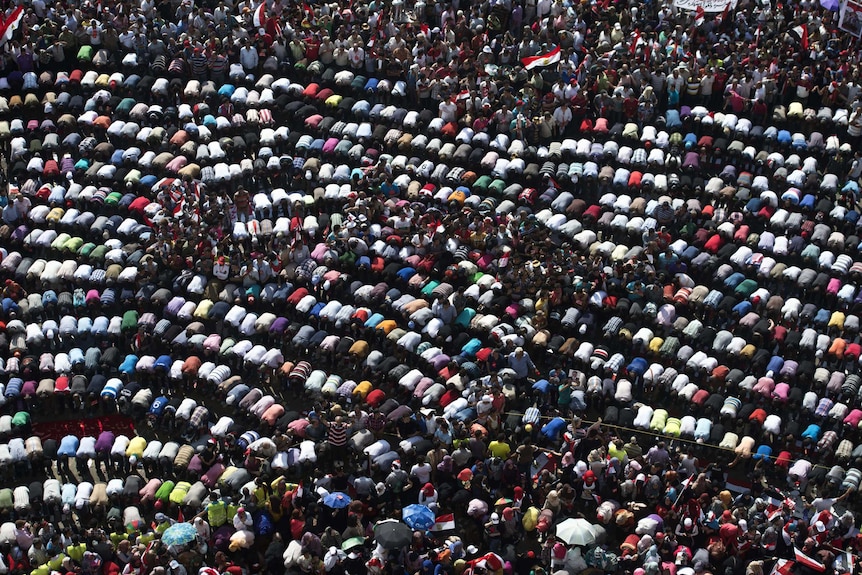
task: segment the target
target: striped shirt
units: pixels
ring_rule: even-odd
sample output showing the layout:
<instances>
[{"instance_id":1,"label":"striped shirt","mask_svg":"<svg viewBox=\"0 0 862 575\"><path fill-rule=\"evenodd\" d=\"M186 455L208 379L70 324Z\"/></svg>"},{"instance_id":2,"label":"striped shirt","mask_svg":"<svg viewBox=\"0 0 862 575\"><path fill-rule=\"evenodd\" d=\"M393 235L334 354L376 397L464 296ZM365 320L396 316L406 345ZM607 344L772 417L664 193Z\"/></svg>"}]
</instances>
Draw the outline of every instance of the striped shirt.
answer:
<instances>
[{"instance_id":1,"label":"striped shirt","mask_svg":"<svg viewBox=\"0 0 862 575\"><path fill-rule=\"evenodd\" d=\"M334 446L343 446L346 444L347 440L348 425L343 422L334 422L329 425L328 435L327 438L329 443Z\"/></svg>"},{"instance_id":2,"label":"striped shirt","mask_svg":"<svg viewBox=\"0 0 862 575\"><path fill-rule=\"evenodd\" d=\"M190 58L190 62L193 74L197 76L203 75L207 73L208 60L205 54L199 52L194 54Z\"/></svg>"},{"instance_id":3,"label":"striped shirt","mask_svg":"<svg viewBox=\"0 0 862 575\"><path fill-rule=\"evenodd\" d=\"M535 424L539 421L541 414L539 410L535 407L531 405L525 412L522 419L525 424Z\"/></svg>"},{"instance_id":4,"label":"striped shirt","mask_svg":"<svg viewBox=\"0 0 862 575\"><path fill-rule=\"evenodd\" d=\"M227 70L228 66L228 61L227 57L222 54L215 54L209 62L209 69L212 74L219 74L223 73Z\"/></svg>"}]
</instances>

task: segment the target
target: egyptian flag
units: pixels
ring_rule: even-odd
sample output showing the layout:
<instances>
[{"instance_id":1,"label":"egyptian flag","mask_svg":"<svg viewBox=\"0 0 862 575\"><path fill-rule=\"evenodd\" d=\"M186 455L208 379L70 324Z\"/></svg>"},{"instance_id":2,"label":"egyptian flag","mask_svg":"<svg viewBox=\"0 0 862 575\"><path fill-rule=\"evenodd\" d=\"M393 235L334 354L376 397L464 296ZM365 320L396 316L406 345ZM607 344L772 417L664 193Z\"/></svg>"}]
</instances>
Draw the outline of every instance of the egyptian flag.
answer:
<instances>
[{"instance_id":1,"label":"egyptian flag","mask_svg":"<svg viewBox=\"0 0 862 575\"><path fill-rule=\"evenodd\" d=\"M786 559L778 559L770 574L771 575L790 575L794 562Z\"/></svg>"},{"instance_id":2,"label":"egyptian flag","mask_svg":"<svg viewBox=\"0 0 862 575\"><path fill-rule=\"evenodd\" d=\"M490 552L482 556L468 562L469 565L486 569L491 572L502 571L503 567L503 561L501 557L494 553Z\"/></svg>"},{"instance_id":3,"label":"egyptian flag","mask_svg":"<svg viewBox=\"0 0 862 575\"><path fill-rule=\"evenodd\" d=\"M725 483L725 488L735 494L738 495L750 492L752 486L751 483L745 480L740 477L732 478L728 478Z\"/></svg>"},{"instance_id":4,"label":"egyptian flag","mask_svg":"<svg viewBox=\"0 0 862 575\"><path fill-rule=\"evenodd\" d=\"M263 28L267 20L266 13L266 3L265 1L260 4L260 6L254 10L253 15L252 21L255 28Z\"/></svg>"},{"instance_id":5,"label":"egyptian flag","mask_svg":"<svg viewBox=\"0 0 862 575\"><path fill-rule=\"evenodd\" d=\"M445 514L437 517L434 524L431 529L432 532L439 532L451 530L455 529L455 523L454 514Z\"/></svg>"},{"instance_id":6,"label":"egyptian flag","mask_svg":"<svg viewBox=\"0 0 862 575\"><path fill-rule=\"evenodd\" d=\"M14 33L19 27L23 18L24 12L23 6L19 6L8 16L0 21L0 45L3 45L11 39Z\"/></svg>"},{"instance_id":7,"label":"egyptian flag","mask_svg":"<svg viewBox=\"0 0 862 575\"><path fill-rule=\"evenodd\" d=\"M796 562L819 573L825 572L826 568L824 564L817 561L813 558L807 555L797 548L794 547L795 557Z\"/></svg>"},{"instance_id":8,"label":"egyptian flag","mask_svg":"<svg viewBox=\"0 0 862 575\"><path fill-rule=\"evenodd\" d=\"M808 29L806 24L800 24L800 25L793 27L789 32L790 35L796 39L804 50L808 50L809 46Z\"/></svg>"},{"instance_id":9,"label":"egyptian flag","mask_svg":"<svg viewBox=\"0 0 862 575\"><path fill-rule=\"evenodd\" d=\"M538 67L548 66L559 62L561 58L561 52L559 46L556 46L550 51L544 54L523 58L522 63L527 70L531 70Z\"/></svg>"}]
</instances>

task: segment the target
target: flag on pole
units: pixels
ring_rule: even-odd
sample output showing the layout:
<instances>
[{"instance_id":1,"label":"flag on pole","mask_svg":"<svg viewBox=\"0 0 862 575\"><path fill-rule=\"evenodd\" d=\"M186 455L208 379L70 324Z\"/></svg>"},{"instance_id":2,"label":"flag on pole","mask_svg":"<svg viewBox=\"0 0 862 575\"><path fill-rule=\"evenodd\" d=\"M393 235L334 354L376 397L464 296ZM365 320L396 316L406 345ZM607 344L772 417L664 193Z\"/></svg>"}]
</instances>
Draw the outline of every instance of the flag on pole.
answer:
<instances>
[{"instance_id":1,"label":"flag on pole","mask_svg":"<svg viewBox=\"0 0 862 575\"><path fill-rule=\"evenodd\" d=\"M674 509L676 509L680 503L685 493L685 492L692 482L694 478L694 475L689 475L680 485L678 489L678 496L672 507Z\"/></svg>"},{"instance_id":2,"label":"flag on pole","mask_svg":"<svg viewBox=\"0 0 862 575\"><path fill-rule=\"evenodd\" d=\"M809 48L808 28L806 24L801 24L794 27L790 30L790 34L796 38L803 50L808 50Z\"/></svg>"},{"instance_id":3,"label":"flag on pole","mask_svg":"<svg viewBox=\"0 0 862 575\"><path fill-rule=\"evenodd\" d=\"M1 46L10 40L15 32L18 28L23 18L24 12L23 6L17 6L8 17L0 21L0 46Z\"/></svg>"},{"instance_id":4,"label":"flag on pole","mask_svg":"<svg viewBox=\"0 0 862 575\"><path fill-rule=\"evenodd\" d=\"M550 51L544 54L523 58L522 63L527 70L531 70L538 67L548 66L559 62L561 57L561 52L559 46L556 46Z\"/></svg>"},{"instance_id":5,"label":"flag on pole","mask_svg":"<svg viewBox=\"0 0 862 575\"><path fill-rule=\"evenodd\" d=\"M724 9L719 16L716 17L716 23L720 26L722 22L726 19L729 14L730 7L732 2L728 1Z\"/></svg>"},{"instance_id":6,"label":"flag on pole","mask_svg":"<svg viewBox=\"0 0 862 575\"><path fill-rule=\"evenodd\" d=\"M695 12L695 24L698 28L704 23L705 17L705 10L702 5L698 5Z\"/></svg>"},{"instance_id":7,"label":"flag on pole","mask_svg":"<svg viewBox=\"0 0 862 575\"><path fill-rule=\"evenodd\" d=\"M796 562L808 568L820 573L825 572L826 568L824 564L817 561L813 558L807 555L797 548L794 547L795 556Z\"/></svg>"},{"instance_id":8,"label":"flag on pole","mask_svg":"<svg viewBox=\"0 0 862 575\"><path fill-rule=\"evenodd\" d=\"M280 37L284 34L278 18L274 16L270 16L266 22L265 29L266 33L273 37L273 38Z\"/></svg>"},{"instance_id":9,"label":"flag on pole","mask_svg":"<svg viewBox=\"0 0 862 575\"><path fill-rule=\"evenodd\" d=\"M636 29L634 33L634 37L631 43L630 48L630 56L634 56L640 43L642 42L642 38L639 29Z\"/></svg>"},{"instance_id":10,"label":"flag on pole","mask_svg":"<svg viewBox=\"0 0 862 575\"><path fill-rule=\"evenodd\" d=\"M310 22L314 22L315 16L314 11L308 3L304 2L303 1L302 8Z\"/></svg>"},{"instance_id":11,"label":"flag on pole","mask_svg":"<svg viewBox=\"0 0 862 575\"><path fill-rule=\"evenodd\" d=\"M451 530L455 529L455 525L454 514L445 514L437 517L434 524L431 529L432 532L439 532Z\"/></svg>"},{"instance_id":12,"label":"flag on pole","mask_svg":"<svg viewBox=\"0 0 862 575\"><path fill-rule=\"evenodd\" d=\"M254 10L253 15L253 25L257 28L263 28L267 19L266 16L266 2L262 2L258 8Z\"/></svg>"}]
</instances>

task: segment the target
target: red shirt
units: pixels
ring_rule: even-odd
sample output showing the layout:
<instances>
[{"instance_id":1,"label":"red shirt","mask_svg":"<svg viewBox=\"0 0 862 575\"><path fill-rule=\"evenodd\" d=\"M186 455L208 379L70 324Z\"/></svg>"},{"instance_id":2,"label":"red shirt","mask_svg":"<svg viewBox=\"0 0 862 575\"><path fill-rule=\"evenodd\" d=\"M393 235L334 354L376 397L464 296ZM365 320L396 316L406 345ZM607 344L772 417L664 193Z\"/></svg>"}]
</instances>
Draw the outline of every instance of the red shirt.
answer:
<instances>
[{"instance_id":1,"label":"red shirt","mask_svg":"<svg viewBox=\"0 0 862 575\"><path fill-rule=\"evenodd\" d=\"M623 105L623 109L624 113L627 118L632 118L636 117L638 110L638 100L633 97L629 97L624 100Z\"/></svg>"},{"instance_id":2,"label":"red shirt","mask_svg":"<svg viewBox=\"0 0 862 575\"><path fill-rule=\"evenodd\" d=\"M385 401L386 397L384 392L378 389L373 389L366 397L366 401L370 406L374 407L378 406Z\"/></svg>"},{"instance_id":3,"label":"red shirt","mask_svg":"<svg viewBox=\"0 0 862 575\"><path fill-rule=\"evenodd\" d=\"M319 41L312 37L305 41L306 51L306 57L310 62L318 59L320 45Z\"/></svg>"}]
</instances>

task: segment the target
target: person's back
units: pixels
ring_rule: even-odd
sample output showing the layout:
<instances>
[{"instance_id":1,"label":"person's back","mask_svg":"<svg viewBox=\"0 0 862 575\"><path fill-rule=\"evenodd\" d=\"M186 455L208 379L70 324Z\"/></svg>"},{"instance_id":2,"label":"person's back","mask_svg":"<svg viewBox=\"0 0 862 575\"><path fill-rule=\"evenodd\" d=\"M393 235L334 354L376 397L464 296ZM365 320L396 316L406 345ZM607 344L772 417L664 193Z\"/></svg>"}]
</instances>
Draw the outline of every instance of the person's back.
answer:
<instances>
[{"instance_id":1,"label":"person's back","mask_svg":"<svg viewBox=\"0 0 862 575\"><path fill-rule=\"evenodd\" d=\"M663 442L660 442L648 451L646 458L651 465L659 465L664 466L669 460L669 455L665 447Z\"/></svg>"},{"instance_id":2,"label":"person's back","mask_svg":"<svg viewBox=\"0 0 862 575\"><path fill-rule=\"evenodd\" d=\"M531 464L534 458L536 449L531 442L525 442L518 447L516 451L518 465L522 466Z\"/></svg>"},{"instance_id":3,"label":"person's back","mask_svg":"<svg viewBox=\"0 0 862 575\"><path fill-rule=\"evenodd\" d=\"M511 453L511 449L509 445L505 440L505 436L494 440L489 444L488 449L492 456L502 459L507 459Z\"/></svg>"}]
</instances>

